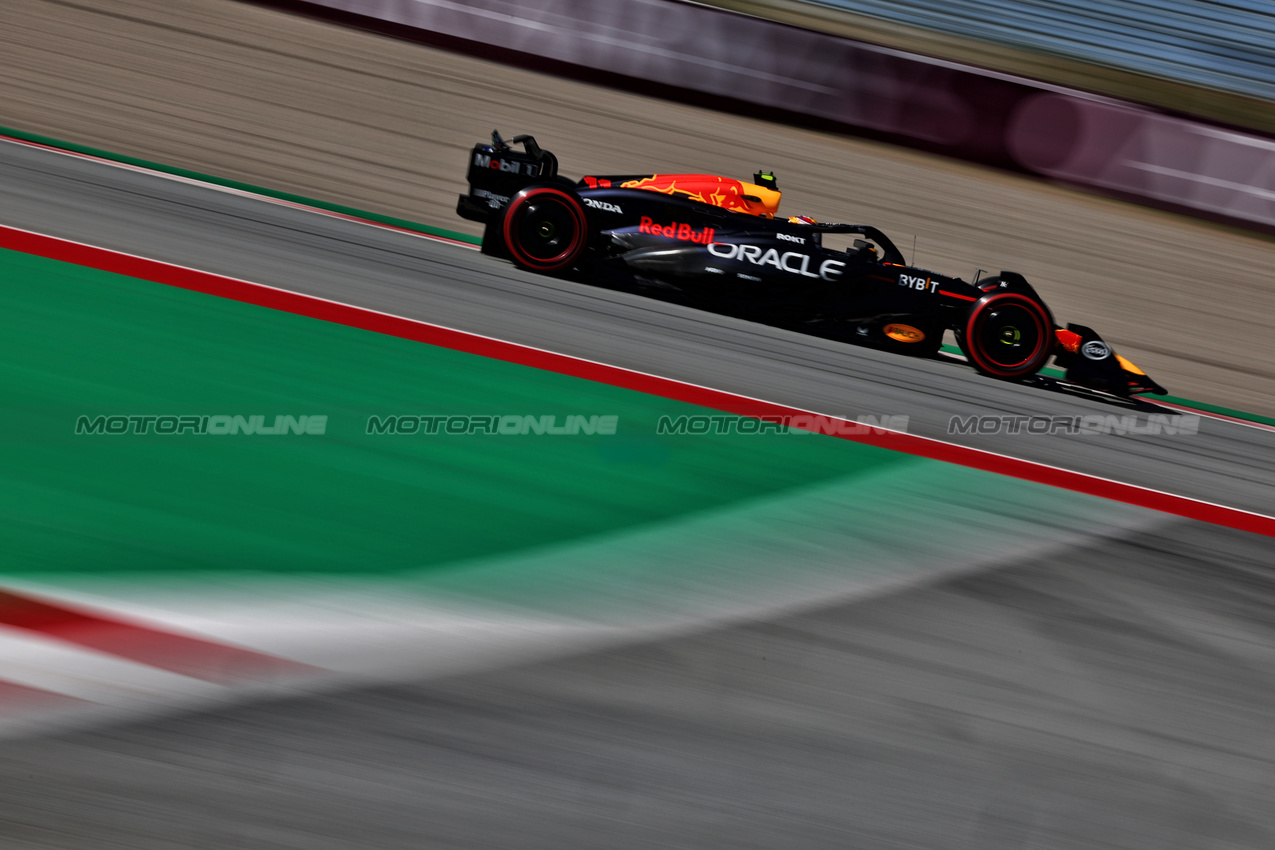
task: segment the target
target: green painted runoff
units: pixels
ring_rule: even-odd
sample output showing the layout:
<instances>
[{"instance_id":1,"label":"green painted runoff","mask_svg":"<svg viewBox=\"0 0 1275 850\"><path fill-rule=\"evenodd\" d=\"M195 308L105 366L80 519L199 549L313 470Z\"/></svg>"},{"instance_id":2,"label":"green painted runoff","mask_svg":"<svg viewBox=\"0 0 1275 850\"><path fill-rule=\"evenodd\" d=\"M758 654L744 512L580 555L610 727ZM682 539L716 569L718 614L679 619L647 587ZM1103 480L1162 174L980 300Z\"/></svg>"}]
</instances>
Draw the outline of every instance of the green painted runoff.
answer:
<instances>
[{"instance_id":1,"label":"green painted runoff","mask_svg":"<svg viewBox=\"0 0 1275 850\"><path fill-rule=\"evenodd\" d=\"M0 301L6 320L0 348L0 574L48 579L57 574L236 572L256 575L312 573L373 575L434 568L576 542L765 498L921 460L839 439L814 435L658 434L659 418L719 413L667 399L24 254L0 250ZM368 434L368 419L403 415L552 416L559 427L571 416L615 416L614 435ZM274 418L327 416L320 433L252 434L194 433L193 420L205 431L223 430L233 416ZM190 417L182 434L133 433L86 433L112 417Z\"/></svg>"}]
</instances>

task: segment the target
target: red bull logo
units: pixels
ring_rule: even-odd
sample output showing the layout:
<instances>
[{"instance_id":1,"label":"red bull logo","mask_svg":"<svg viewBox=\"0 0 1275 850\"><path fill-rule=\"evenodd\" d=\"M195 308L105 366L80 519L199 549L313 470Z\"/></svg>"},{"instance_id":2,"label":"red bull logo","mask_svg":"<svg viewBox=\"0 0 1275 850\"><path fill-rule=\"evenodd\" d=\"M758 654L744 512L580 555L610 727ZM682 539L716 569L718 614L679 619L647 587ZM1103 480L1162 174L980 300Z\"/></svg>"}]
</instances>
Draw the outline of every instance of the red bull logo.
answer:
<instances>
[{"instance_id":1,"label":"red bull logo","mask_svg":"<svg viewBox=\"0 0 1275 850\"><path fill-rule=\"evenodd\" d=\"M663 236L684 241L689 241L696 244L708 244L712 242L715 230L707 227L700 230L693 230L689 224L676 222L666 225L657 224L653 219L644 216L640 218L639 229L640 233Z\"/></svg>"},{"instance_id":2,"label":"red bull logo","mask_svg":"<svg viewBox=\"0 0 1275 850\"><path fill-rule=\"evenodd\" d=\"M721 176L694 174L676 175L656 175L622 183L621 188L648 190L670 195L682 195L692 200L713 205L726 210L770 217L774 214L779 202L779 192Z\"/></svg>"}]
</instances>

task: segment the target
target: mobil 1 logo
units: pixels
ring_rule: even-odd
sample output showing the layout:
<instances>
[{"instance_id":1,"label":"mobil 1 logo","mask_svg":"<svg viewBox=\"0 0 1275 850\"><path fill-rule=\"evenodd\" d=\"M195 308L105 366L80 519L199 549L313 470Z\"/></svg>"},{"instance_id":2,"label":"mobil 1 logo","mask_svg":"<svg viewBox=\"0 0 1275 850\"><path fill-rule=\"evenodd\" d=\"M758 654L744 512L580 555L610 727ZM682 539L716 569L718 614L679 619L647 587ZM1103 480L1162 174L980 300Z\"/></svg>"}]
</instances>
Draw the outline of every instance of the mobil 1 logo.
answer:
<instances>
[{"instance_id":1,"label":"mobil 1 logo","mask_svg":"<svg viewBox=\"0 0 1275 850\"><path fill-rule=\"evenodd\" d=\"M530 162L522 162L515 159L503 159L486 154L476 152L474 156L473 167L519 175L534 177L539 175L540 167L538 163Z\"/></svg>"}]
</instances>

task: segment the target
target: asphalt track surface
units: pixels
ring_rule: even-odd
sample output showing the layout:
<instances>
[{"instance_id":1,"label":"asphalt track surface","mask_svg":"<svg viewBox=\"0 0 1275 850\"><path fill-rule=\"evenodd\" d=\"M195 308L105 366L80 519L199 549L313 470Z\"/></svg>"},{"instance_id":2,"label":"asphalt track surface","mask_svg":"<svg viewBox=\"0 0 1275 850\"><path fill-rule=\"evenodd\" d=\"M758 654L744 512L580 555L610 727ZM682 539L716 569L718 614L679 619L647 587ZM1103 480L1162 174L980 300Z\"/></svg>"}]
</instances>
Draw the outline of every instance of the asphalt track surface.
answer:
<instances>
[{"instance_id":1,"label":"asphalt track surface","mask_svg":"<svg viewBox=\"0 0 1275 850\"><path fill-rule=\"evenodd\" d=\"M632 295L532 275L470 250L184 182L14 144L0 144L0 222L74 240L664 376L826 414L848 417L907 415L909 433L938 438L1259 513L1269 513L1275 501L1275 431L1205 418L1195 435L949 434L953 417L1010 416L1147 415L1123 406L1055 391L990 380L956 362L923 361L830 342Z\"/></svg>"},{"instance_id":2,"label":"asphalt track surface","mask_svg":"<svg viewBox=\"0 0 1275 850\"><path fill-rule=\"evenodd\" d=\"M1275 638L1271 624L1273 548L1269 538L1168 519L1163 525L889 596L652 644L446 680L259 705L18 742L0 748L0 835L6 847L835 846L894 847L1267 847L1275 843ZM959 364L915 361L842 346L636 297L530 276L468 250L55 154L1 145L0 222L830 413L909 415L913 433L943 435L950 415L1113 412L1103 404L983 379ZM1196 437L971 438L976 444L1252 510L1272 505L1272 432L1207 421Z\"/></svg>"},{"instance_id":3,"label":"asphalt track surface","mask_svg":"<svg viewBox=\"0 0 1275 850\"><path fill-rule=\"evenodd\" d=\"M1269 613L1275 597L1267 540L1251 535L1183 522L883 598L673 640L469 676L236 708L0 745L0 840L7 849L335 848L784 847L1046 850L1078 848L1268 848L1275 843L1275 633Z\"/></svg>"}]
</instances>

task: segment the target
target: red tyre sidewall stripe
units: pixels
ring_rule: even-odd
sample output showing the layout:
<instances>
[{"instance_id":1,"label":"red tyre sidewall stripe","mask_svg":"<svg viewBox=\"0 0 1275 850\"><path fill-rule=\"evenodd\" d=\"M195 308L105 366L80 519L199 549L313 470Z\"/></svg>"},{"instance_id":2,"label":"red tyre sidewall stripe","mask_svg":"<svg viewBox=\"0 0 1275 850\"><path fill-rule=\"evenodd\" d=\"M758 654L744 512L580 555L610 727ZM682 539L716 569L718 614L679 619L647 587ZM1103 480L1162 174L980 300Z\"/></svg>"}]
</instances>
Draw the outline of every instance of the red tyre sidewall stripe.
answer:
<instances>
[{"instance_id":1,"label":"red tyre sidewall stripe","mask_svg":"<svg viewBox=\"0 0 1275 850\"><path fill-rule=\"evenodd\" d=\"M560 271L573 265L576 258L586 239L587 223L582 209L574 197L561 190L549 187L523 190L510 203L503 222L502 233L507 248L518 260L520 264L544 272ZM528 256L515 241L512 234L514 221L521 213L521 208L534 198L545 194L556 196L564 200L578 226L576 238L572 240L570 246L551 261L540 261Z\"/></svg>"},{"instance_id":2,"label":"red tyre sidewall stripe","mask_svg":"<svg viewBox=\"0 0 1275 850\"><path fill-rule=\"evenodd\" d=\"M1030 304L1033 309L1028 312L1032 313L1040 328L1037 345L1030 356L1019 362L1028 364L1039 357L1042 348L1047 349L1047 339L1050 322L1043 308L1031 299L1017 293L1002 293L987 298L976 304L968 319L965 331L970 355L982 369L990 374L1005 378L1019 377L1036 371L1013 370L1007 371L1002 367L990 364L981 356L975 330L976 323L992 303L1008 298L1016 302Z\"/></svg>"}]
</instances>

